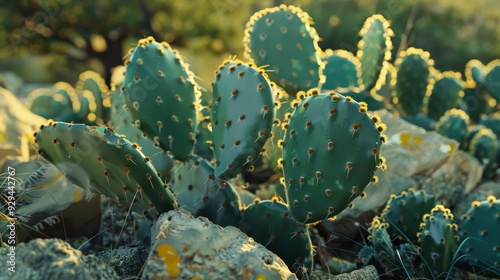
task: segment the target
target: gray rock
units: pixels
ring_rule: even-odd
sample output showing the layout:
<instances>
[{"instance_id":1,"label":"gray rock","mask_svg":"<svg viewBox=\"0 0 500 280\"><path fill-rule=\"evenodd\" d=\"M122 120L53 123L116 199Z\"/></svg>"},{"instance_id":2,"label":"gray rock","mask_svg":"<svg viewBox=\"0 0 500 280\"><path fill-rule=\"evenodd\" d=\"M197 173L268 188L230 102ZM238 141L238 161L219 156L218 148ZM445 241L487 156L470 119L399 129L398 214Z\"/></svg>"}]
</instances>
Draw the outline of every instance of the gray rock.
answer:
<instances>
[{"instance_id":1,"label":"gray rock","mask_svg":"<svg viewBox=\"0 0 500 280\"><path fill-rule=\"evenodd\" d=\"M376 174L379 178L379 182L366 188L367 197L361 200L357 199L353 201L355 207L340 214L337 218L341 218L347 215L356 218L366 211L378 209L385 205L391 194L398 194L402 191L412 187L416 189L424 189L431 193L435 193L439 200L450 202L459 197L465 192L469 192L481 181L482 169L477 160L458 149L459 144L455 141L444 137L434 132L428 132L421 128L407 122L387 111L382 110L376 112L387 126L386 134L389 141L382 147L382 155L386 158L387 166L387 171L378 170Z\"/></svg>"},{"instance_id":2,"label":"gray rock","mask_svg":"<svg viewBox=\"0 0 500 280\"><path fill-rule=\"evenodd\" d=\"M205 279L209 274L211 279L255 279L259 277L263 279L297 279L282 260L263 246L259 244L236 228L231 226L223 228L212 223L204 217L192 218L189 213L181 211L171 211L160 216L152 231L154 242L143 273L144 279L168 279L175 277L179 279Z\"/></svg>"},{"instance_id":3,"label":"gray rock","mask_svg":"<svg viewBox=\"0 0 500 280\"><path fill-rule=\"evenodd\" d=\"M132 247L123 247L112 250L109 250L96 253L95 256L107 264L114 269L121 278L134 278L139 274L142 267L148 256L149 251L146 247L142 246L136 246Z\"/></svg>"},{"instance_id":4,"label":"gray rock","mask_svg":"<svg viewBox=\"0 0 500 280\"><path fill-rule=\"evenodd\" d=\"M7 266L6 268L8 248L0 248L0 261L4 270L0 275L0 279L18 280L41 280L66 279L77 280L100 279L120 279L113 269L94 256L85 256L79 251L73 248L67 243L59 239L35 239L27 243L18 244L15 251L15 272L7 271Z\"/></svg>"}]
</instances>

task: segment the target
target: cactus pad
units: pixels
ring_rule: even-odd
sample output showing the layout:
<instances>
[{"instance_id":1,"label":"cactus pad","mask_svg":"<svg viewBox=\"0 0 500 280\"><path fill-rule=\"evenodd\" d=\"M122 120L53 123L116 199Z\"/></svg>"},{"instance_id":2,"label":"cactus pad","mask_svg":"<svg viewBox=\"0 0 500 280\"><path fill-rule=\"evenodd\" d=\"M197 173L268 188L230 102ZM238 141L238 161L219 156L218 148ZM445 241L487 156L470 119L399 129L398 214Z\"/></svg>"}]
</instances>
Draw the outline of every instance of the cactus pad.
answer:
<instances>
[{"instance_id":1,"label":"cactus pad","mask_svg":"<svg viewBox=\"0 0 500 280\"><path fill-rule=\"evenodd\" d=\"M311 89L309 96L299 101L289 121L284 141L283 161L285 182L287 189L287 200L290 206L292 216L298 221L304 223L312 223L335 216L349 206L352 201L359 196L365 196L363 191L374 178L374 173L378 167L385 168L384 159L381 155L382 133L385 127L376 116L371 117L367 112L366 104L357 102L350 97L346 97L335 93L320 93Z\"/></svg>"},{"instance_id":2,"label":"cactus pad","mask_svg":"<svg viewBox=\"0 0 500 280\"><path fill-rule=\"evenodd\" d=\"M269 66L269 78L285 90L289 94L293 96L299 91L317 87L320 81L322 64L319 57L320 50L318 46L319 38L315 30L311 25L309 15L298 7L281 5L281 6L262 10L254 14L250 19L246 27L244 40L247 57L252 59L259 66Z\"/></svg>"},{"instance_id":3,"label":"cactus pad","mask_svg":"<svg viewBox=\"0 0 500 280\"><path fill-rule=\"evenodd\" d=\"M257 158L270 134L275 117L275 106L273 86L266 77L264 72L240 61L226 61L216 73L216 78L213 83L212 118L212 141L216 163L215 168L216 177L223 180L229 180L241 172L249 169Z\"/></svg>"},{"instance_id":4,"label":"cactus pad","mask_svg":"<svg viewBox=\"0 0 500 280\"><path fill-rule=\"evenodd\" d=\"M188 70L188 66L183 60L177 51L172 49L168 43L157 43L151 36L146 39L141 39L130 55L130 60L126 62L126 71L123 84L124 86L125 100L136 126L140 128L145 134L159 144L162 149L171 151L175 159L184 160L191 154L195 143L199 97L200 93L194 81L193 74Z\"/></svg>"}]
</instances>

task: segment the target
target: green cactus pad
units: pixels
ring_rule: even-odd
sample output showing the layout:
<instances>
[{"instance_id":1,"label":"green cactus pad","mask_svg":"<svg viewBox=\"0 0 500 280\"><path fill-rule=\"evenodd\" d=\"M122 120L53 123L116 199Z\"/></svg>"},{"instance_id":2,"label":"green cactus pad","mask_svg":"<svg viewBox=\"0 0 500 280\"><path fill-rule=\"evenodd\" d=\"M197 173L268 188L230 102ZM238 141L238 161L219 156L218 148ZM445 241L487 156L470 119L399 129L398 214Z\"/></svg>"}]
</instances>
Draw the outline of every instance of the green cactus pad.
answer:
<instances>
[{"instance_id":1,"label":"green cactus pad","mask_svg":"<svg viewBox=\"0 0 500 280\"><path fill-rule=\"evenodd\" d=\"M238 195L232 185L227 182L219 181L214 174L214 169L210 163L194 154L185 162L177 164L172 170L172 174L171 187L181 207L188 211L196 217L203 216L207 218L211 221L221 226L233 226L238 227L240 220L240 200Z\"/></svg>"},{"instance_id":2,"label":"green cactus pad","mask_svg":"<svg viewBox=\"0 0 500 280\"><path fill-rule=\"evenodd\" d=\"M360 81L361 74L360 69L361 65L359 59L350 52L343 50L337 50L333 51L328 49L322 55L322 60L326 63L323 72L325 79L324 83L320 84L323 91L332 90L340 91L346 89L358 88L361 84L361 79Z\"/></svg>"},{"instance_id":3,"label":"green cactus pad","mask_svg":"<svg viewBox=\"0 0 500 280\"><path fill-rule=\"evenodd\" d=\"M430 54L421 49L411 48L401 52L395 63L397 70L396 84L395 88L398 96L398 103L404 112L409 115L415 115L420 112L424 103L424 99L427 93L430 89L429 85L430 75L434 62L430 58Z\"/></svg>"},{"instance_id":4,"label":"green cactus pad","mask_svg":"<svg viewBox=\"0 0 500 280\"><path fill-rule=\"evenodd\" d=\"M83 124L75 124L59 122L55 122L41 128L34 136L39 146L39 154L54 164L73 181L79 186L85 189L105 195L140 213L149 214L153 218L161 213L178 208L173 195L157 174L149 159L142 154L137 146L106 127L87 126Z\"/></svg>"},{"instance_id":5,"label":"green cactus pad","mask_svg":"<svg viewBox=\"0 0 500 280\"><path fill-rule=\"evenodd\" d=\"M71 101L61 94L52 89L45 88L41 88L35 90L30 93L28 97L30 105L30 110L34 113L47 119L62 120L60 117L61 114L66 114L65 112L72 113L72 106ZM70 120L64 120L67 121L72 121Z\"/></svg>"},{"instance_id":6,"label":"green cactus pad","mask_svg":"<svg viewBox=\"0 0 500 280\"><path fill-rule=\"evenodd\" d=\"M383 221L383 219L375 216L372 222L370 227L368 229L369 234L370 232L369 240L373 247L384 262L392 263L396 261L396 252L393 247L392 240L388 232L389 224Z\"/></svg>"},{"instance_id":7,"label":"green cactus pad","mask_svg":"<svg viewBox=\"0 0 500 280\"><path fill-rule=\"evenodd\" d=\"M437 75L434 79L435 80L431 94L428 100L427 107L427 115L431 118L437 121L443 116L445 112L455 107L459 103L460 98L464 97L464 83L461 78L461 74L459 72L447 71Z\"/></svg>"},{"instance_id":8,"label":"green cactus pad","mask_svg":"<svg viewBox=\"0 0 500 280\"><path fill-rule=\"evenodd\" d=\"M454 221L453 215L450 210L442 205L438 204L431 210L430 214L424 215L421 225L421 231L419 235L419 239L421 250L421 256L425 262L424 275L429 279L436 279L441 275L446 275L452 267L454 260L455 247L459 240L458 233L458 226Z\"/></svg>"},{"instance_id":9,"label":"green cactus pad","mask_svg":"<svg viewBox=\"0 0 500 280\"><path fill-rule=\"evenodd\" d=\"M193 74L188 70L188 66L182 59L180 55L165 42L159 43L149 36L148 38L140 40L138 46L133 50L127 63L125 76L123 84L124 86L125 100L134 121L139 128L150 138L159 143L160 147L165 150L171 151L175 159L184 160L192 153L195 141L199 103L198 101L200 93L194 81Z\"/></svg>"},{"instance_id":10,"label":"green cactus pad","mask_svg":"<svg viewBox=\"0 0 500 280\"><path fill-rule=\"evenodd\" d=\"M109 89L104 80L97 72L91 71L85 71L80 74L76 86L76 92L90 91L93 96L96 104L95 111L95 123L102 124L104 120L108 118L109 110L109 104L105 104L106 95ZM94 116L90 116L90 119L94 119Z\"/></svg>"},{"instance_id":11,"label":"green cactus pad","mask_svg":"<svg viewBox=\"0 0 500 280\"><path fill-rule=\"evenodd\" d=\"M500 241L498 237L500 236L500 229L498 225L500 217L500 201L493 196L489 196L485 201L474 201L471 207L461 220L459 226L459 233L462 241L458 251L458 256L463 256L463 260L473 267L475 272L486 272L486 274L492 274L499 278L500 274Z\"/></svg>"},{"instance_id":12,"label":"green cactus pad","mask_svg":"<svg viewBox=\"0 0 500 280\"><path fill-rule=\"evenodd\" d=\"M396 238L404 242L418 243L417 234L420 228L420 224L424 215L430 213L431 209L435 206L436 202L435 196L431 194L427 194L423 191L417 191L411 188L398 195L392 195L382 213L382 218L390 225L387 229L390 235L391 239Z\"/></svg>"},{"instance_id":13,"label":"green cactus pad","mask_svg":"<svg viewBox=\"0 0 500 280\"><path fill-rule=\"evenodd\" d=\"M460 144L460 148L464 149L467 141L469 118L467 114L463 111L459 109L452 109L446 112L440 119L435 126L436 132L448 138L456 140Z\"/></svg>"},{"instance_id":14,"label":"green cactus pad","mask_svg":"<svg viewBox=\"0 0 500 280\"><path fill-rule=\"evenodd\" d=\"M486 67L488 72L487 73L484 80L484 85L493 98L498 102L496 103L500 102L500 59L498 59L491 61Z\"/></svg>"},{"instance_id":15,"label":"green cactus pad","mask_svg":"<svg viewBox=\"0 0 500 280\"><path fill-rule=\"evenodd\" d=\"M259 155L266 141L269 137L276 114L273 85L267 79L264 72L240 61L225 61L216 73L216 78L212 85L213 89L212 114L212 141L216 163L215 168L216 177L223 180L229 180L243 171L248 170Z\"/></svg>"},{"instance_id":16,"label":"green cactus pad","mask_svg":"<svg viewBox=\"0 0 500 280\"><path fill-rule=\"evenodd\" d=\"M110 124L116 132L125 136L130 141L137 144L140 148L142 153L150 158L153 165L163 181L170 181L170 171L174 165L174 161L169 152L165 151L160 148L158 143L156 143L137 127L135 126L135 122L133 122L127 106L125 103L125 99L123 91L123 86L120 82L115 88L111 96Z\"/></svg>"},{"instance_id":17,"label":"green cactus pad","mask_svg":"<svg viewBox=\"0 0 500 280\"><path fill-rule=\"evenodd\" d=\"M379 118L368 114L366 104L357 102L350 97L346 97L332 92L319 94L314 90L310 90L309 96L298 102L288 124L287 131L284 140L283 162L285 182L287 189L287 200L290 206L292 216L298 221L305 223L312 223L335 216L349 206L352 201L359 196L365 196L363 191L374 178L374 173L378 167L385 168L385 160L381 155L382 133L386 126L381 124Z\"/></svg>"},{"instance_id":18,"label":"green cactus pad","mask_svg":"<svg viewBox=\"0 0 500 280\"><path fill-rule=\"evenodd\" d=\"M489 128L484 128L477 131L471 140L468 146L468 152L479 160L484 169L483 174L483 178L490 178L495 175L496 160L497 158L498 144L496 135Z\"/></svg>"},{"instance_id":19,"label":"green cactus pad","mask_svg":"<svg viewBox=\"0 0 500 280\"><path fill-rule=\"evenodd\" d=\"M285 262L292 272L296 272L303 276L301 267L306 266L308 274L312 271L313 265L313 253L311 240L308 231L307 227L295 221L291 216L286 204L280 202L275 200L264 200L262 201L257 201L253 204L249 205L243 212L240 229L250 237L257 241L276 254Z\"/></svg>"},{"instance_id":20,"label":"green cactus pad","mask_svg":"<svg viewBox=\"0 0 500 280\"><path fill-rule=\"evenodd\" d=\"M282 88L289 94L293 96L299 91L304 91L318 86L320 82L322 64L319 57L320 50L318 46L319 38L315 30L311 25L309 15L298 7L281 5L281 6L262 10L254 14L250 19L246 27L244 41L246 54L248 58L253 60L258 66L267 67L269 78Z\"/></svg>"},{"instance_id":21,"label":"green cactus pad","mask_svg":"<svg viewBox=\"0 0 500 280\"><path fill-rule=\"evenodd\" d=\"M367 18L367 19L359 33L362 39L358 42L358 49L357 56L361 63L361 83L368 92L374 89L380 88L382 82L385 78L386 71L383 67L387 66L387 61L391 59L392 42L390 38L394 36L394 33L390 27L390 22L385 19L382 15L377 14Z\"/></svg>"},{"instance_id":22,"label":"green cactus pad","mask_svg":"<svg viewBox=\"0 0 500 280\"><path fill-rule=\"evenodd\" d=\"M488 117L482 118L479 122L479 124L484 126L487 128L491 129L493 133L497 136L497 139L500 135L500 114L497 113Z\"/></svg>"},{"instance_id":23,"label":"green cactus pad","mask_svg":"<svg viewBox=\"0 0 500 280\"><path fill-rule=\"evenodd\" d=\"M475 87L484 85L485 79L485 66L479 60L473 59L468 62L465 66L465 74L467 83L468 83L473 87Z\"/></svg>"}]
</instances>

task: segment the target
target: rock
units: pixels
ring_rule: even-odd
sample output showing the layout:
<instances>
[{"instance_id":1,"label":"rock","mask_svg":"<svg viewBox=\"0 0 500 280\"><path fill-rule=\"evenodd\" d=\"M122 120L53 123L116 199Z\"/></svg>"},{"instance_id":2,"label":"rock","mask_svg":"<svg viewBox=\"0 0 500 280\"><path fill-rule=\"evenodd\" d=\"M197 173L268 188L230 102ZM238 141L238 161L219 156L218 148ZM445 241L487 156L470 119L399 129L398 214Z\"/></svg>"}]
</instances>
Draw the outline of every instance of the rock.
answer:
<instances>
[{"instance_id":1,"label":"rock","mask_svg":"<svg viewBox=\"0 0 500 280\"><path fill-rule=\"evenodd\" d=\"M4 88L0 88L0 147L4 147L18 149L25 159L29 156L29 152L28 143L33 143L34 139L33 134L42 124L46 124L47 120L44 118L34 114L25 106L23 105L13 93Z\"/></svg>"},{"instance_id":2,"label":"rock","mask_svg":"<svg viewBox=\"0 0 500 280\"><path fill-rule=\"evenodd\" d=\"M213 279L297 279L282 260L263 246L254 241L235 227L230 226L223 228L212 223L204 217L193 218L187 213L181 210L167 212L160 216L152 231L153 245L143 273L143 279L168 279L175 277L179 279L207 279L207 274Z\"/></svg>"},{"instance_id":3,"label":"rock","mask_svg":"<svg viewBox=\"0 0 500 280\"><path fill-rule=\"evenodd\" d=\"M475 173L478 170L473 159L462 154L458 156L452 157L458 150L458 142L444 137L434 132L428 132L421 128L405 121L385 110L377 111L383 123L387 124L387 129L386 133L388 141L382 148L382 155L386 158L387 166L386 172L378 170L376 174L379 178L379 182L374 185L369 185L365 190L368 196L362 200L356 199L353 202L355 205L353 209L345 211L338 215L337 220L347 215L356 218L366 211L378 209L385 205L391 194L397 194L411 187L419 189L418 185L424 173L428 179L439 168L446 164L448 160L451 165L439 172L448 172L455 163L449 160L461 159L464 167L454 172L462 172L464 176L469 176L468 171L464 169L468 163ZM453 183L457 183L455 179L442 176L435 175L445 182ZM473 176L471 180L468 184L473 185L477 184Z\"/></svg>"},{"instance_id":4,"label":"rock","mask_svg":"<svg viewBox=\"0 0 500 280\"><path fill-rule=\"evenodd\" d=\"M337 275L333 275L321 270L314 270L309 278L311 280L347 280L366 279L375 280L379 279L377 271L375 267L371 265L364 267L364 268L347 273Z\"/></svg>"},{"instance_id":5,"label":"rock","mask_svg":"<svg viewBox=\"0 0 500 280\"><path fill-rule=\"evenodd\" d=\"M0 248L0 261L3 265L4 270L0 275L0 279L27 279L36 280L67 279L76 280L99 279L120 279L113 269L94 256L85 256L79 251L73 248L67 243L59 239L35 239L27 243L21 243L16 247L15 254L15 272L13 273L7 270L6 264L8 259L8 248Z\"/></svg>"},{"instance_id":6,"label":"rock","mask_svg":"<svg viewBox=\"0 0 500 280\"><path fill-rule=\"evenodd\" d=\"M125 278L132 279L139 275L141 269L143 265L147 258L149 252L147 248L143 246L136 246L132 247L123 247L112 250L102 251L95 254L96 257L107 264L114 269L121 278Z\"/></svg>"}]
</instances>

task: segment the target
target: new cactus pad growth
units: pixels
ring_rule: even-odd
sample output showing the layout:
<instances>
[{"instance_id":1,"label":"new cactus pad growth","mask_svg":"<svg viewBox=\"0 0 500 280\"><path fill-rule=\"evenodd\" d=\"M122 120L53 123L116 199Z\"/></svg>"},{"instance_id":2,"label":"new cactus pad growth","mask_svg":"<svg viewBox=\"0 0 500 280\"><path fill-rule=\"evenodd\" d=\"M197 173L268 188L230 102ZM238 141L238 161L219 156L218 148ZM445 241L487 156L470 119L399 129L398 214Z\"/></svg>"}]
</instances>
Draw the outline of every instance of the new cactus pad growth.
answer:
<instances>
[{"instance_id":1,"label":"new cactus pad growth","mask_svg":"<svg viewBox=\"0 0 500 280\"><path fill-rule=\"evenodd\" d=\"M424 191L416 190L411 188L406 191L401 192L399 195L392 195L382 213L382 218L389 225L387 230L390 235L391 240L396 237L402 241L410 241L413 243L417 243L417 234L420 230L420 224L424 215L430 212L437 202L434 195L425 193Z\"/></svg>"},{"instance_id":2,"label":"new cactus pad growth","mask_svg":"<svg viewBox=\"0 0 500 280\"><path fill-rule=\"evenodd\" d=\"M460 144L460 148L464 150L467 140L469 120L469 116L463 111L459 109L452 109L444 114L436 125L436 132L448 138L456 140Z\"/></svg>"},{"instance_id":3,"label":"new cactus pad growth","mask_svg":"<svg viewBox=\"0 0 500 280\"><path fill-rule=\"evenodd\" d=\"M398 98L398 102L402 110L409 115L415 115L420 112L424 103L424 98L428 91L428 87L430 79L430 75L434 62L430 58L430 54L420 49L412 48L413 47L401 52L395 63L397 69L396 86L396 90Z\"/></svg>"},{"instance_id":4,"label":"new cactus pad growth","mask_svg":"<svg viewBox=\"0 0 500 280\"><path fill-rule=\"evenodd\" d=\"M317 87L320 81L322 64L319 56L320 50L318 46L319 38L315 30L311 25L309 15L298 7L281 5L281 6L262 10L254 14L250 19L246 27L244 40L246 53L247 57L252 59L259 66L268 66L268 70L269 78L281 87L285 89L287 93L293 96L299 91Z\"/></svg>"},{"instance_id":5,"label":"new cactus pad growth","mask_svg":"<svg viewBox=\"0 0 500 280\"><path fill-rule=\"evenodd\" d=\"M459 100L464 96L463 88L464 88L463 82L461 79L461 74L458 72L447 71L439 74L435 77L435 81L427 105L427 115L431 118L437 121L447 111L453 108L457 105Z\"/></svg>"},{"instance_id":6,"label":"new cactus pad growth","mask_svg":"<svg viewBox=\"0 0 500 280\"><path fill-rule=\"evenodd\" d=\"M108 91L108 87L105 82L103 78L97 73L93 71L85 71L80 74L76 86L76 91L79 92L89 91L94 98L95 106L93 114L89 116L89 120L97 123L102 124L109 116L109 96L107 96Z\"/></svg>"},{"instance_id":7,"label":"new cactus pad growth","mask_svg":"<svg viewBox=\"0 0 500 280\"><path fill-rule=\"evenodd\" d=\"M261 201L257 200L243 211L240 229L258 242L266 246L266 248L277 254L287 264L291 271L295 272L304 277L301 267L306 267L309 274L313 267L313 252L311 240L308 231L307 227L293 219L286 204L280 202L276 199L270 200L265 200Z\"/></svg>"},{"instance_id":8,"label":"new cactus pad growth","mask_svg":"<svg viewBox=\"0 0 500 280\"><path fill-rule=\"evenodd\" d=\"M172 152L175 159L184 160L191 154L195 143L197 122L199 91L192 74L177 51L172 49L169 44L164 42L160 43L154 41L152 37L140 40L137 46L133 50L127 63L125 77L123 81L126 104L135 123L150 139L156 140L161 148Z\"/></svg>"},{"instance_id":9,"label":"new cactus pad growth","mask_svg":"<svg viewBox=\"0 0 500 280\"><path fill-rule=\"evenodd\" d=\"M430 214L424 215L421 225L421 231L419 234L419 239L422 257L425 262L424 272L426 277L430 279L436 279L449 272L453 264L456 245L459 239L458 234L458 227L450 210L442 205L438 204L431 210Z\"/></svg>"},{"instance_id":10,"label":"new cactus pad growth","mask_svg":"<svg viewBox=\"0 0 500 280\"><path fill-rule=\"evenodd\" d=\"M229 180L241 172L249 169L257 158L270 135L276 112L275 105L273 84L269 82L263 70L254 67L239 61L227 61L217 69L215 80L212 85L213 89L212 104L212 139L215 161L215 174L218 179Z\"/></svg>"},{"instance_id":11,"label":"new cactus pad growth","mask_svg":"<svg viewBox=\"0 0 500 280\"><path fill-rule=\"evenodd\" d=\"M370 91L374 88L380 88L382 82L385 78L386 73L387 61L391 59L391 52L392 46L391 37L395 35L390 26L390 22L385 19L382 15L377 14L367 18L367 19L359 33L362 39L358 42L358 49L357 56L361 63L361 83L366 91Z\"/></svg>"},{"instance_id":12,"label":"new cactus pad growth","mask_svg":"<svg viewBox=\"0 0 500 280\"><path fill-rule=\"evenodd\" d=\"M171 187L176 196L178 202L182 208L188 211L196 217L203 216L207 218L211 221L221 226L238 226L240 221L240 200L238 195L232 185L227 182L218 180L214 174L214 169L210 163L200 157L193 155L186 161L175 166L172 170L172 174Z\"/></svg>"},{"instance_id":13,"label":"new cactus pad growth","mask_svg":"<svg viewBox=\"0 0 500 280\"><path fill-rule=\"evenodd\" d=\"M369 233L370 233L369 240L373 247L384 262L392 263L396 261L396 252L393 247L392 240L388 232L389 224L383 221L383 219L376 216L372 221L371 225L368 229Z\"/></svg>"},{"instance_id":14,"label":"new cactus pad growth","mask_svg":"<svg viewBox=\"0 0 500 280\"><path fill-rule=\"evenodd\" d=\"M318 90L310 90L307 97L298 102L289 121L284 141L283 161L285 182L287 189L287 200L293 217L298 221L304 223L312 223L335 216L349 206L354 199L364 195L363 191L370 182L375 181L374 172L379 168L385 169L385 160L381 155L381 145L385 139L382 133L385 128L378 117L368 115L366 104L357 102L350 97L346 97L335 93L324 93L318 94Z\"/></svg>"},{"instance_id":15,"label":"new cactus pad growth","mask_svg":"<svg viewBox=\"0 0 500 280\"><path fill-rule=\"evenodd\" d=\"M106 127L87 126L83 124L75 124L59 122L55 122L40 128L35 137L40 149L38 153L55 165L79 186L114 199L140 213L149 213L151 217L155 217L161 213L178 208L173 195L157 174L149 159L140 152L139 147Z\"/></svg>"},{"instance_id":16,"label":"new cactus pad growth","mask_svg":"<svg viewBox=\"0 0 500 280\"><path fill-rule=\"evenodd\" d=\"M458 251L459 255L464 255L463 260L473 267L476 272L484 272L487 274L494 274L497 278L500 274L500 269L498 268L500 264L500 242L498 237L500 236L500 229L497 224L500 218L500 201L493 196L489 196L485 201L474 201L469 210L463 217L459 225L459 233L462 241L463 241Z\"/></svg>"}]
</instances>

